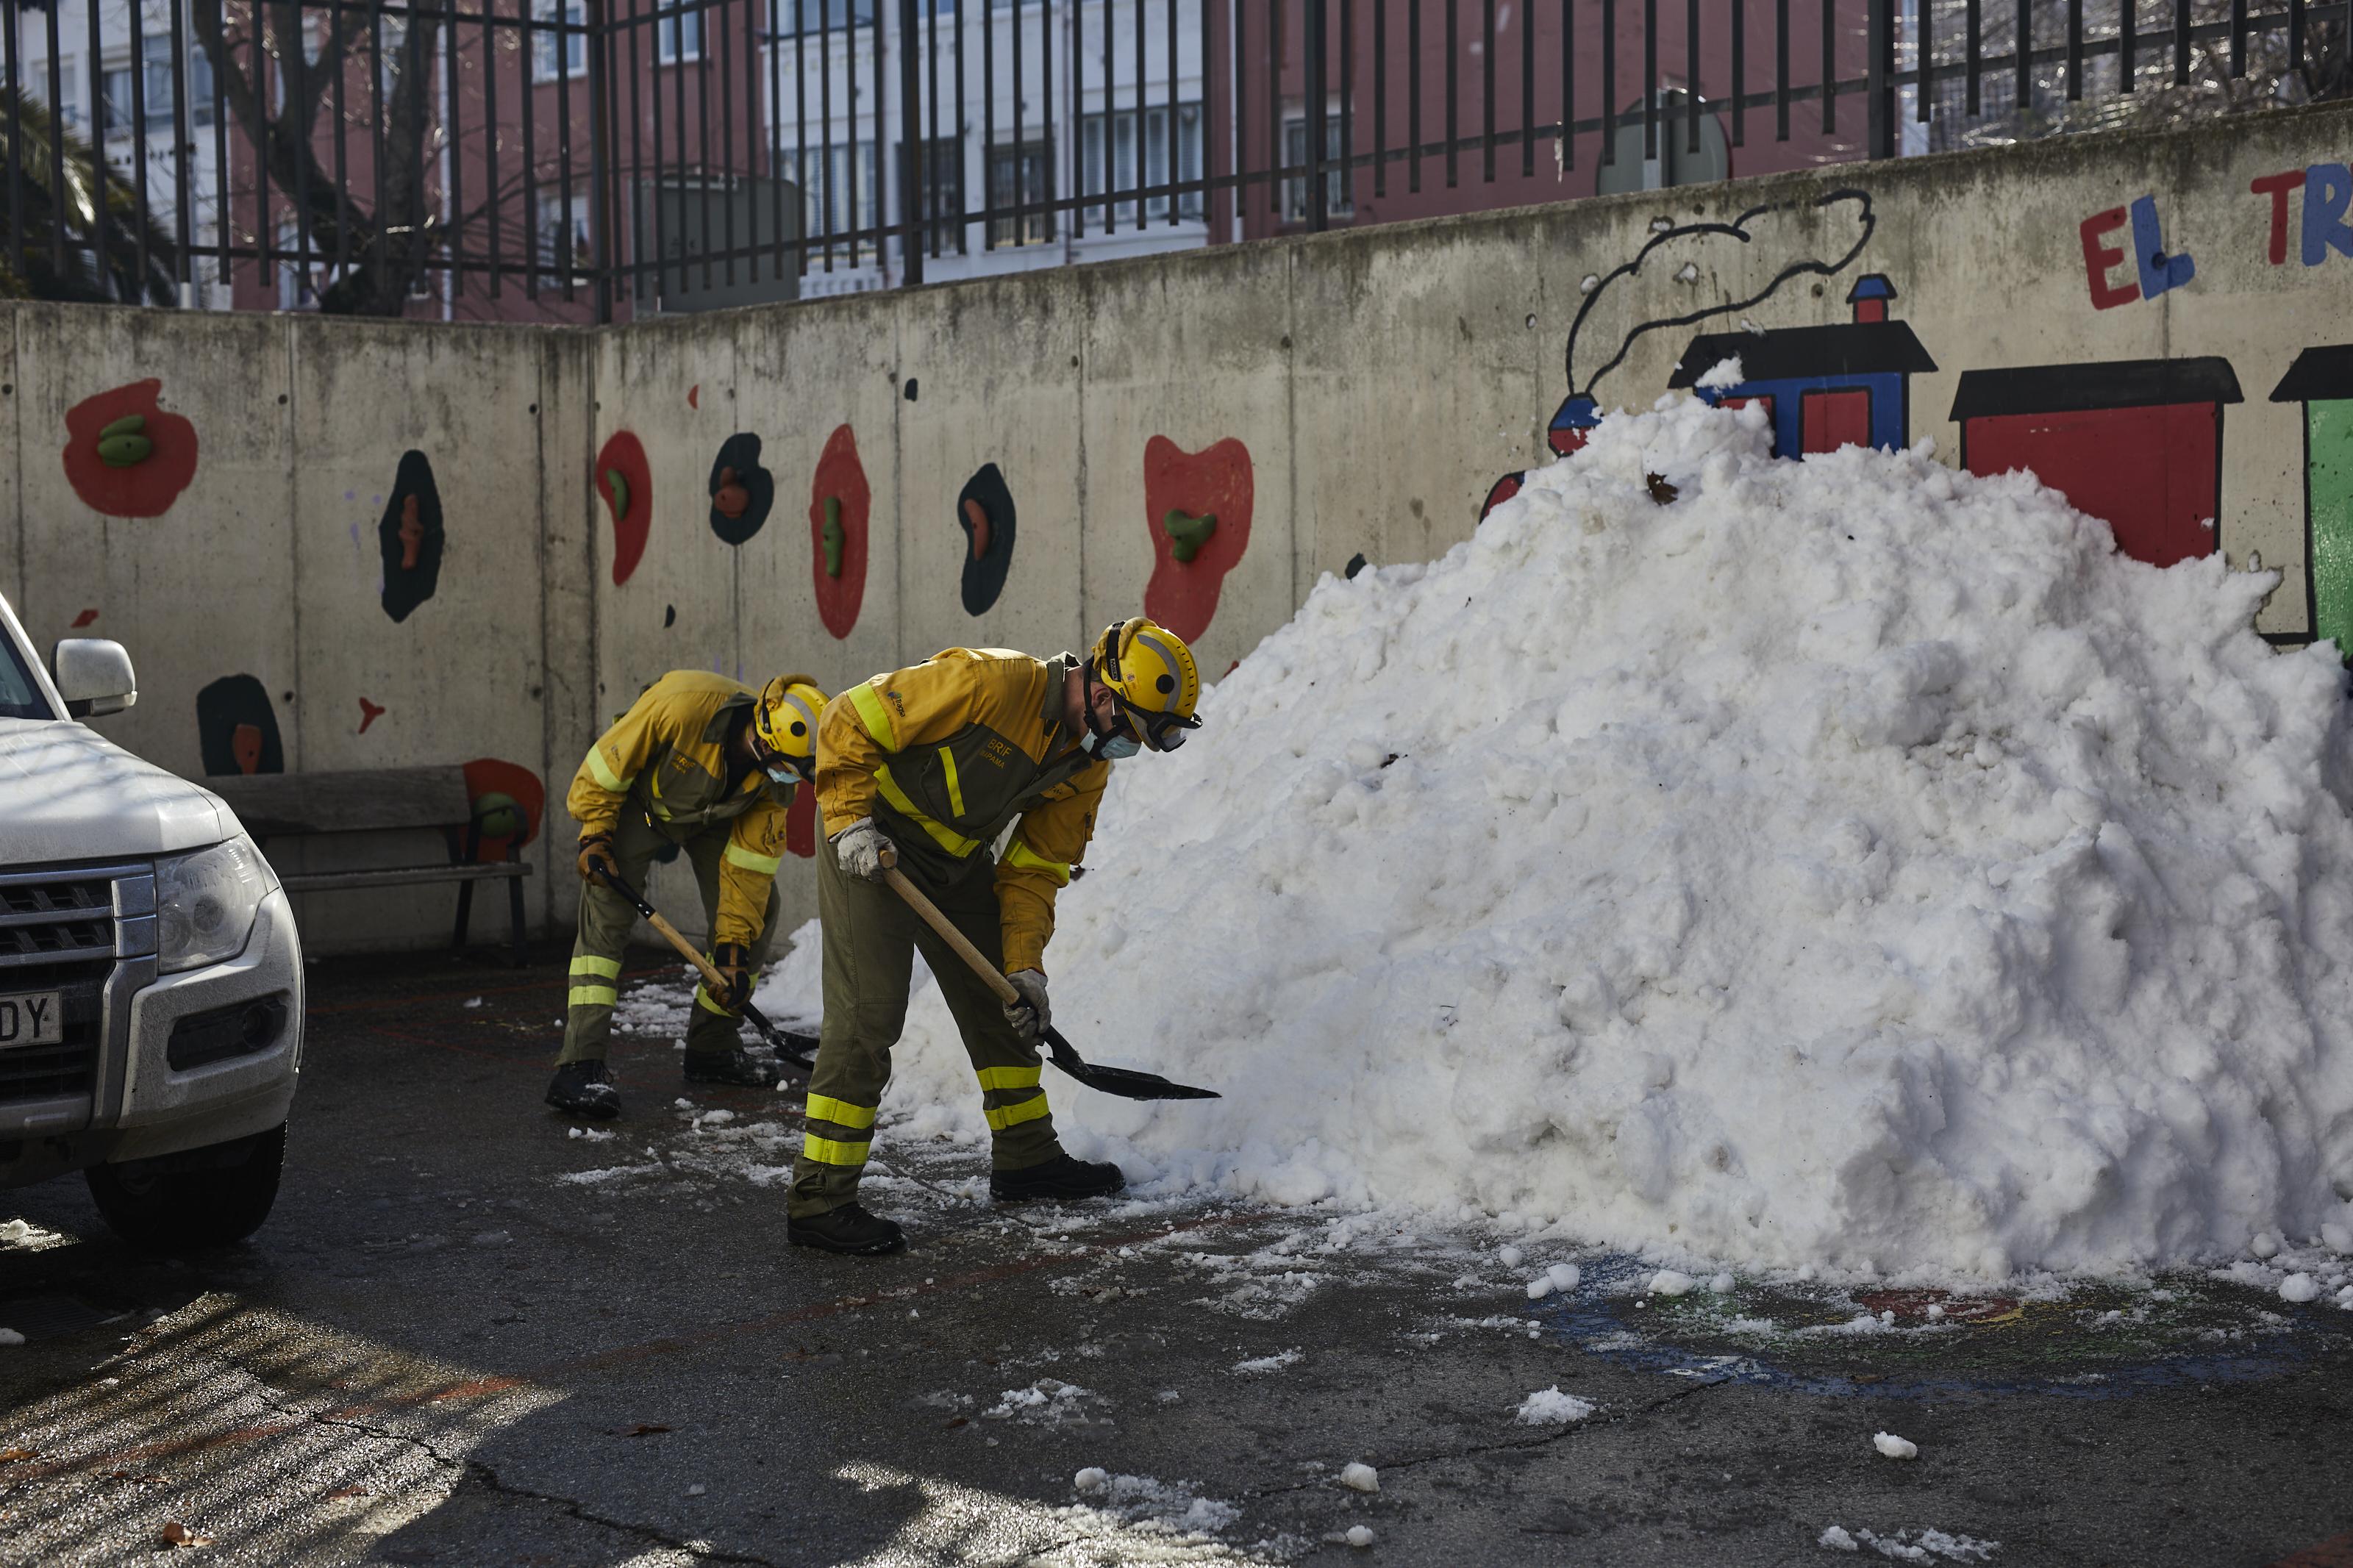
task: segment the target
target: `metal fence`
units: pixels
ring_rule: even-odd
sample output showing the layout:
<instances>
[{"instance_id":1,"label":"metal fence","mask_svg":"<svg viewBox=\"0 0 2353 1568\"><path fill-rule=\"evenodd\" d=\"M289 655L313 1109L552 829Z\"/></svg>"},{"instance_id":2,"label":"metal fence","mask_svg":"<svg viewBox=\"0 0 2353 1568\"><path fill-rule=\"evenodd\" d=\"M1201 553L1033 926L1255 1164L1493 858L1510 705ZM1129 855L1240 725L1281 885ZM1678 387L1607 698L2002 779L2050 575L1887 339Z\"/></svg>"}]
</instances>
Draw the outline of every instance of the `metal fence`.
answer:
<instances>
[{"instance_id":1,"label":"metal fence","mask_svg":"<svg viewBox=\"0 0 2353 1568\"><path fill-rule=\"evenodd\" d=\"M8 260L23 289L58 296L344 311L596 320L836 287L867 287L1816 163L2339 97L2353 84L2353 0L2254 10L2247 0L4 0Z\"/></svg>"}]
</instances>

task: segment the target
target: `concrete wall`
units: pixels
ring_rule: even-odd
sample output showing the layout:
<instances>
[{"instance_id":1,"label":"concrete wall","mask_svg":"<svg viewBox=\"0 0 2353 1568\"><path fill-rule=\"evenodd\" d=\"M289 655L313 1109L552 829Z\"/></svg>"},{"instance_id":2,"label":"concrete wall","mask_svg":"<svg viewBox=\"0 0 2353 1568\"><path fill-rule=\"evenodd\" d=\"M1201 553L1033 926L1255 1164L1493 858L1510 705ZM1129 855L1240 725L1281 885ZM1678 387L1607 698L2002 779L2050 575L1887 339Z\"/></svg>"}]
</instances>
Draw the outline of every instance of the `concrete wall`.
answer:
<instances>
[{"instance_id":1,"label":"concrete wall","mask_svg":"<svg viewBox=\"0 0 2353 1568\"><path fill-rule=\"evenodd\" d=\"M495 759L530 771L548 795L531 899L536 921L565 924L573 892L562 792L592 735L664 669L807 670L829 689L958 642L1059 651L1148 600L1162 487L1147 500L1147 451L1243 453L1253 495L1249 538L1196 645L1219 674L1349 558L1422 559L1467 536L1498 478L1548 459L1546 427L1574 393L1607 409L1659 396L1696 333L1737 332L1752 380L1777 361L1785 398L1855 381L1894 334L1787 335L1852 321L1855 284L1883 278L1926 367L1892 383L1909 398L1894 436L1960 460L1963 431L1948 416L1964 372L2061 365L2075 371L2003 383L1971 439L1977 461L2001 438L2073 463L2094 441L2104 472L2168 476L2115 506L2194 510L2219 477L2219 547L2286 574L2259 624L2283 641L2311 633L2303 403L2272 398L2299 353L2353 340L2353 230L2329 216L2353 178L2336 172L2353 114L2320 110L2244 118L2208 130L1899 162L586 331L11 306L0 338L0 435L18 454L0 482L0 584L43 644L77 626L130 645L143 677L141 704L105 731L171 768L201 773L198 693L225 676L250 675L269 700L289 771ZM70 474L68 411L146 377L161 381L156 408L193 420L201 454L192 481L152 518L92 504ZM380 526L405 452L430 461L447 536L435 594L396 621L380 601ZM828 627L811 507L820 457L853 439L871 501L861 603ZM317 947L431 941L445 931L451 892L437 888L390 897L319 895L302 915ZM2239 385L2207 474L2150 432L2127 361L2168 361L2177 403L2226 365ZM1018 533L1003 593L976 616L963 603L959 489L994 462L1018 505ZM711 474L723 441L755 434L776 498L758 531L731 545L711 524ZM617 529L595 470L609 440L640 441L651 489L643 555L617 584ZM314 858L433 855L429 840L339 846ZM2299 189L2280 188L2284 259L2270 260L2275 198L2254 182L2313 169ZM810 910L807 870L786 866L787 919ZM2348 512L2316 503L2324 560ZM656 895L683 913L691 902L670 868ZM1204 562L1160 576L1198 590ZM2143 266L2132 211L2158 239Z\"/></svg>"}]
</instances>

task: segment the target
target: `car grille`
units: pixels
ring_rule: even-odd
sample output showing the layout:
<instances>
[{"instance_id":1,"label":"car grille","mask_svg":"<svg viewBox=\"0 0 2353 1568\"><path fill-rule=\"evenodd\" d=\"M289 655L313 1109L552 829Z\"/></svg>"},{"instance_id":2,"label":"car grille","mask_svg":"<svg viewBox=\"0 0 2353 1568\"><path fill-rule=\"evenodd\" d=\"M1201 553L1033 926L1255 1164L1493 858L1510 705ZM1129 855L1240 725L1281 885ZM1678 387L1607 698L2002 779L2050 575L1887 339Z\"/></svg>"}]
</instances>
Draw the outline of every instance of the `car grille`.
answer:
<instances>
[{"instance_id":1,"label":"car grille","mask_svg":"<svg viewBox=\"0 0 2353 1568\"><path fill-rule=\"evenodd\" d=\"M61 996L63 1042L0 1050L0 1103L48 1100L95 1095L105 1032L105 989L118 954L116 878L146 872L144 867L16 871L0 875L0 994L56 990Z\"/></svg>"}]
</instances>

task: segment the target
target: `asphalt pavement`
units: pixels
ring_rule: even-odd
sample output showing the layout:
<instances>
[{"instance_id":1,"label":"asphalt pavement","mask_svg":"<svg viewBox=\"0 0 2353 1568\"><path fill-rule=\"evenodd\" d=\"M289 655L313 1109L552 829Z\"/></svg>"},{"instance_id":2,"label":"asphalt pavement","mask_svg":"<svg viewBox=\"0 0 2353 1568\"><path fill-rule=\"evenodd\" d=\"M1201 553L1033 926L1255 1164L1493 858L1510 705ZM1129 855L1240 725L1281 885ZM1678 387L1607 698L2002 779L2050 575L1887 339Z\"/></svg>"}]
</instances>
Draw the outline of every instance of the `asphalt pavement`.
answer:
<instances>
[{"instance_id":1,"label":"asphalt pavement","mask_svg":"<svg viewBox=\"0 0 2353 1568\"><path fill-rule=\"evenodd\" d=\"M1004 1210L987 1203L985 1149L881 1130L867 1198L908 1222L913 1248L889 1260L834 1259L786 1246L781 1193L799 1129L798 1094L693 1089L679 1080L673 1030L652 1026L615 1052L629 1115L603 1137L582 1136L539 1103L558 1032L564 966L547 951L520 973L438 955L315 964L306 1062L277 1212L249 1244L208 1257L140 1258L110 1238L77 1177L0 1195L0 1321L27 1342L0 1351L0 1564L153 1563L677 1564L1572 1563L1741 1565L1871 1562L2353 1568L2353 1314L2199 1275L1991 1298L1733 1282L1654 1297L1641 1261L1601 1250L1537 1249L1507 1267L1493 1236L1320 1210L1249 1208L1204 1197ZM1547 1262L1575 1263L1577 1287L1531 1301L1526 1279ZM632 981L682 1004L678 971L641 953ZM1879 1432L1917 1446L1915 1458L1883 1457Z\"/></svg>"}]
</instances>

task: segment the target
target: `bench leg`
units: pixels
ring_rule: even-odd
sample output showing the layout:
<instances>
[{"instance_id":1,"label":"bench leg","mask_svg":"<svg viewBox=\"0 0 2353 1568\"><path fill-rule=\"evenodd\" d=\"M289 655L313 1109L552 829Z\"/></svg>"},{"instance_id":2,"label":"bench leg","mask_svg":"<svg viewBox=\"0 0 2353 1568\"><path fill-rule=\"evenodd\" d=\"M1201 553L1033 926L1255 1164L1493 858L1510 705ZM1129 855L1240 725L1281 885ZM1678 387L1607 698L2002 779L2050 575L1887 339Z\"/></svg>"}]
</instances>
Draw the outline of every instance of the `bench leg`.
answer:
<instances>
[{"instance_id":1,"label":"bench leg","mask_svg":"<svg viewBox=\"0 0 2353 1568\"><path fill-rule=\"evenodd\" d=\"M522 878L508 878L509 897L512 924L512 948L511 967L522 968L525 962L525 919Z\"/></svg>"},{"instance_id":2,"label":"bench leg","mask_svg":"<svg viewBox=\"0 0 2353 1568\"><path fill-rule=\"evenodd\" d=\"M474 883L470 880L461 882L458 900L452 945L454 950L461 950L466 947L470 918L470 908L474 892Z\"/></svg>"}]
</instances>

